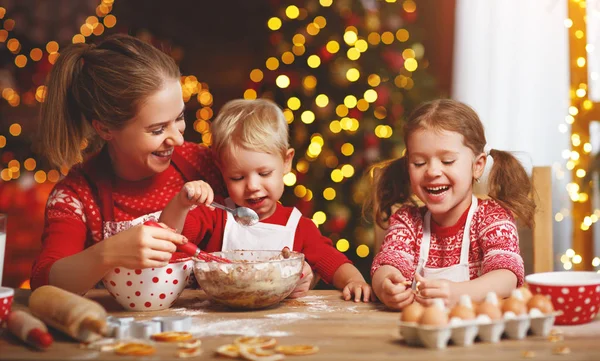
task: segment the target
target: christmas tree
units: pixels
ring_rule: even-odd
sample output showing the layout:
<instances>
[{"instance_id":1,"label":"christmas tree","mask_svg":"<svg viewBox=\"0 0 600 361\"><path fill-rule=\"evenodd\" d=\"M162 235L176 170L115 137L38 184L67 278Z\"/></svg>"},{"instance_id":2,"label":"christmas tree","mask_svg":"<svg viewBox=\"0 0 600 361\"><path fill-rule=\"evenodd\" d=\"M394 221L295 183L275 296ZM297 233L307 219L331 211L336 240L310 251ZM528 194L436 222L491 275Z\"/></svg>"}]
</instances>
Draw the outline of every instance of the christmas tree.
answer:
<instances>
[{"instance_id":1,"label":"christmas tree","mask_svg":"<svg viewBox=\"0 0 600 361\"><path fill-rule=\"evenodd\" d=\"M366 275L371 261L373 240L373 225L362 218L361 210L364 199L371 188L367 178L363 177L369 166L379 161L400 156L404 148L402 138L401 127L404 116L419 103L435 97L434 81L427 71L428 64L418 21L419 10L415 1L337 0L312 0L308 1L273 1L276 15L270 18L267 25L272 31L269 40L273 47L273 53L260 68L252 70L244 97L250 99L258 97L271 98L282 107L290 125L291 145L296 151L293 169L285 178L287 188L282 202L287 205L294 205L319 226L322 233L331 238L338 249L348 255Z\"/></svg>"}]
</instances>

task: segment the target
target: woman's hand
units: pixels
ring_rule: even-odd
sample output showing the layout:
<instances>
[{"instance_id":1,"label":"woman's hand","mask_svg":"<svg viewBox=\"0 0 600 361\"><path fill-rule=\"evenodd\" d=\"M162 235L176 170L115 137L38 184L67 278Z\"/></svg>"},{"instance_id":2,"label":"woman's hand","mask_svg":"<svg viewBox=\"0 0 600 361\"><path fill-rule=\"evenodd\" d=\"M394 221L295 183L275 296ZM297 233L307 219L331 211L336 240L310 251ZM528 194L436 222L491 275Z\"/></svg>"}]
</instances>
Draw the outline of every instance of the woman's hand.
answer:
<instances>
[{"instance_id":1,"label":"woman's hand","mask_svg":"<svg viewBox=\"0 0 600 361\"><path fill-rule=\"evenodd\" d=\"M361 302L361 296L363 302L375 301L375 295L372 290L370 286L363 280L356 281L350 280L343 289L342 293L345 301L352 300L352 296L354 296L354 302Z\"/></svg>"},{"instance_id":2,"label":"woman's hand","mask_svg":"<svg viewBox=\"0 0 600 361\"><path fill-rule=\"evenodd\" d=\"M298 298L306 296L309 290L314 276L311 268L309 264L305 261L303 266L302 275L295 288L292 292L287 298Z\"/></svg>"},{"instance_id":3,"label":"woman's hand","mask_svg":"<svg viewBox=\"0 0 600 361\"><path fill-rule=\"evenodd\" d=\"M438 298L443 299L446 306L449 307L453 306L458 300L459 295L456 294L453 290L455 287L455 283L444 279L427 279L417 274L415 276L418 283L418 291L416 297L416 301L420 303L424 306L429 306L433 303L433 299Z\"/></svg>"},{"instance_id":4,"label":"woman's hand","mask_svg":"<svg viewBox=\"0 0 600 361\"><path fill-rule=\"evenodd\" d=\"M168 228L144 225L138 225L117 234L101 242L102 248L101 253L104 263L112 267L120 266L133 269L156 267L162 267L168 264L173 252L176 251L177 245L187 243L186 237Z\"/></svg>"}]
</instances>

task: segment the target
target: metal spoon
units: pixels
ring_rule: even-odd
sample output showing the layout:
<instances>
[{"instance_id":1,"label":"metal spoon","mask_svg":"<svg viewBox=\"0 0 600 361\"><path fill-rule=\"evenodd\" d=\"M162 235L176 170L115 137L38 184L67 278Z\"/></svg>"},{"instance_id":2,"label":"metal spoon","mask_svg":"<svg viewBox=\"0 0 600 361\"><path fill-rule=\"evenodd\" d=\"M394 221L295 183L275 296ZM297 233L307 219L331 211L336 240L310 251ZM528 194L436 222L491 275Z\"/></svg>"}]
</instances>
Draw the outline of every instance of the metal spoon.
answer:
<instances>
[{"instance_id":1,"label":"metal spoon","mask_svg":"<svg viewBox=\"0 0 600 361\"><path fill-rule=\"evenodd\" d=\"M259 222L259 217L255 211L249 208L245 207L238 207L234 209L227 207L215 202L211 202L211 206L224 210L231 213L236 221L238 223L244 226L252 226Z\"/></svg>"}]
</instances>

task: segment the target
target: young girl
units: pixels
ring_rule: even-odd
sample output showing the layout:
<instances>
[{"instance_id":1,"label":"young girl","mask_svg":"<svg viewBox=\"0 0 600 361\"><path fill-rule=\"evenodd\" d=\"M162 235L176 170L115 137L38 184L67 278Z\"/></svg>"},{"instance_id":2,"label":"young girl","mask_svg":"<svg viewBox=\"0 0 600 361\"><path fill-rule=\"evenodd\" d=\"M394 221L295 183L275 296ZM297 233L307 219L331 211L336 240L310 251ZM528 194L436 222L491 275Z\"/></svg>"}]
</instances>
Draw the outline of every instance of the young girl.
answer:
<instances>
[{"instance_id":1,"label":"young girl","mask_svg":"<svg viewBox=\"0 0 600 361\"><path fill-rule=\"evenodd\" d=\"M45 155L53 165L71 167L83 159L81 145L99 138L104 145L101 150L83 163L72 168L66 177L57 184L48 199L42 251L34 264L31 279L32 289L48 283L78 293L84 293L95 285L114 266L133 268L161 267L167 264L177 245L187 240L171 230L141 225L148 218L157 218L169 199L179 192L185 182L198 178L207 180L218 193L225 193L222 180L208 149L184 141L185 120L179 68L171 58L152 46L136 38L124 35L117 35L107 38L97 45L75 44L63 50L50 75L46 100L42 105L41 140Z\"/></svg>"},{"instance_id":2,"label":"young girl","mask_svg":"<svg viewBox=\"0 0 600 361\"><path fill-rule=\"evenodd\" d=\"M483 127L476 113L467 105L451 100L436 100L422 105L411 114L404 127L406 154L400 158L386 163L374 174L375 195L366 206L372 205L378 225L383 226L389 220L389 226L381 251L375 256L371 271L374 292L385 305L392 309L401 309L415 300L428 305L433 298L443 298L448 305L454 304L462 294L469 294L474 301L482 301L488 291L495 291L499 297L508 297L513 289L522 284L524 275L523 261L520 255L517 229L513 214L531 226L535 205L529 197L531 183L522 165L508 152L492 149L487 146ZM489 178L489 199L479 200L473 194L473 182L478 182L483 173L488 155L494 159ZM418 284L417 296L412 292L410 283L416 277ZM395 213L390 214L394 204L402 205ZM413 197L417 197L425 206L419 207Z\"/></svg>"},{"instance_id":3,"label":"young girl","mask_svg":"<svg viewBox=\"0 0 600 361\"><path fill-rule=\"evenodd\" d=\"M305 258L310 266L305 265L304 276L290 297L299 297L305 295L311 283L311 268L327 282L342 290L345 299L368 302L372 296L371 290L360 273L345 256L334 248L331 240L323 236L312 221L304 216L294 207L285 207L279 203L284 190L283 176L290 171L294 152L289 146L287 122L280 108L268 100L260 99L256 100L236 100L228 102L221 110L211 126L213 143L212 148L228 189L231 207L242 206L251 208L258 214L260 222L252 227L240 226L229 213L218 209L213 211L202 205L187 213L192 204L209 205L213 198L212 189L203 181L187 183L182 192L171 201L161 215L161 221L176 229L184 229L183 233L189 240L198 240L202 247L209 252L240 249L267 250L288 248L305 254Z\"/></svg>"}]
</instances>

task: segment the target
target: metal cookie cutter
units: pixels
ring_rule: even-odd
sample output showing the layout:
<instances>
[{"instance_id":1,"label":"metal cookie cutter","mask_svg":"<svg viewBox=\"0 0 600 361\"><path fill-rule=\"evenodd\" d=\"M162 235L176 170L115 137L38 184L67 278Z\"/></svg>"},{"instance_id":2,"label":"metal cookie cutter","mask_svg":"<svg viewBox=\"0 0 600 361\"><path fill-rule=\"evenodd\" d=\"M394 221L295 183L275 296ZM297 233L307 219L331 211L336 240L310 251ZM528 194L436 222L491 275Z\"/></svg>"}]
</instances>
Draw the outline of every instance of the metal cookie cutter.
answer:
<instances>
[{"instance_id":1,"label":"metal cookie cutter","mask_svg":"<svg viewBox=\"0 0 600 361\"><path fill-rule=\"evenodd\" d=\"M110 316L107 318L108 332L108 336L117 339L126 339L131 337L130 328L131 330L131 324L135 321L134 317L116 317Z\"/></svg>"},{"instance_id":2,"label":"metal cookie cutter","mask_svg":"<svg viewBox=\"0 0 600 361\"><path fill-rule=\"evenodd\" d=\"M188 332L191 328L192 324L192 320L190 316L174 316L170 317L156 317L151 320L161 323L162 332L169 332L173 331L178 332Z\"/></svg>"},{"instance_id":3,"label":"metal cookie cutter","mask_svg":"<svg viewBox=\"0 0 600 361\"><path fill-rule=\"evenodd\" d=\"M161 332L161 323L157 321L150 320L148 321L136 321L132 323L131 322L130 335L133 338L144 339L148 339L151 335L156 334Z\"/></svg>"}]
</instances>

